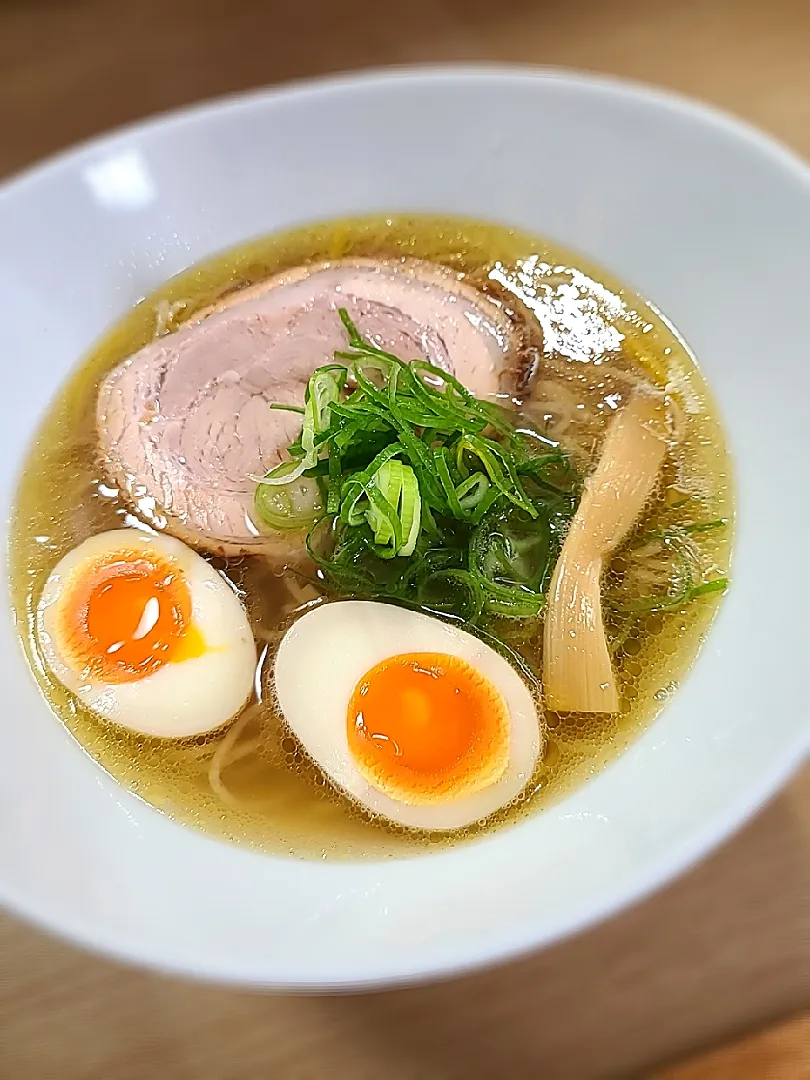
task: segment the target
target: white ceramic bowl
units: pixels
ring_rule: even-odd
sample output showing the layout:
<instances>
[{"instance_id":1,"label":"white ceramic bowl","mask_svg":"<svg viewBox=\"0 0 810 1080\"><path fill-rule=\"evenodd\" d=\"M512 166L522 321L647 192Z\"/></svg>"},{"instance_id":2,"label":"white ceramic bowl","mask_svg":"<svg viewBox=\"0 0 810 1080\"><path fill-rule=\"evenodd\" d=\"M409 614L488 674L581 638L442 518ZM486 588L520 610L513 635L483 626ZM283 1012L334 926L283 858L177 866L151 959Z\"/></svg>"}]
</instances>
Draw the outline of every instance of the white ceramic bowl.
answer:
<instances>
[{"instance_id":1,"label":"white ceramic bowl","mask_svg":"<svg viewBox=\"0 0 810 1080\"><path fill-rule=\"evenodd\" d=\"M12 182L0 194L0 319L5 372L0 481L5 516L21 454L51 394L102 330L163 279L219 249L292 223L381 209L446 211L510 223L544 233L593 257L658 304L693 346L722 407L736 462L739 518L732 589L694 671L659 721L616 763L550 811L468 847L396 863L321 864L261 856L184 829L124 792L85 756L42 702L22 659L8 615L0 623L0 788L2 893L12 909L87 946L156 967L229 982L287 988L377 985L455 972L550 942L605 916L665 881L720 841L776 789L807 750L810 582L804 561L810 529L810 323L810 172L772 141L730 119L676 98L610 81L534 71L458 69L409 71L337 79L229 100L145 123L70 153Z\"/></svg>"}]
</instances>

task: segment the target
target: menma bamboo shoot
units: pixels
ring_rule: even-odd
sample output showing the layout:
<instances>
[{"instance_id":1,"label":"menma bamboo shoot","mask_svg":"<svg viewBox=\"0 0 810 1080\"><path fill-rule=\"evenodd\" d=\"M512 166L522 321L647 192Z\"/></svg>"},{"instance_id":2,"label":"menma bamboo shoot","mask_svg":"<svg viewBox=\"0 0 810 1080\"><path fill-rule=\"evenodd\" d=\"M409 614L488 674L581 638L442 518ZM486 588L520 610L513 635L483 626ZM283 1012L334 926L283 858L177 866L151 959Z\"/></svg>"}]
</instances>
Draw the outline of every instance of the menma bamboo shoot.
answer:
<instances>
[{"instance_id":1,"label":"menma bamboo shoot","mask_svg":"<svg viewBox=\"0 0 810 1080\"><path fill-rule=\"evenodd\" d=\"M638 393L623 407L610 424L597 468L586 483L584 493L565 540L550 585L544 632L544 682L546 705L550 710L611 713L619 711L619 696L603 623L601 596L601 583L604 564L636 523L655 486L666 454L664 401L661 397Z\"/></svg>"}]
</instances>

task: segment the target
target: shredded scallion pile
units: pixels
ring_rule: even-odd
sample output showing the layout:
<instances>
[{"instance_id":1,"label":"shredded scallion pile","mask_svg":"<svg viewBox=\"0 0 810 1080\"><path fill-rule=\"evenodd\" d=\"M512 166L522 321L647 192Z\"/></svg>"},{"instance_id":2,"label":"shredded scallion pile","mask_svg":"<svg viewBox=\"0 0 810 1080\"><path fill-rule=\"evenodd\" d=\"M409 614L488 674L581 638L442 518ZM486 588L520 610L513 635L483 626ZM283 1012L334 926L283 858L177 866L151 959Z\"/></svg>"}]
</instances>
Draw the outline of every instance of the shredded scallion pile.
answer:
<instances>
[{"instance_id":1,"label":"shredded scallion pile","mask_svg":"<svg viewBox=\"0 0 810 1080\"><path fill-rule=\"evenodd\" d=\"M301 436L288 448L289 458L258 481L255 504L260 517L273 528L310 528L306 544L328 587L342 595L388 599L480 624L492 617L525 618L538 615L562 537L577 504L579 479L564 453L518 432L507 410L474 397L457 379L424 360L404 361L364 340L343 308L339 313L348 334L348 348L335 354L336 363L316 369L309 381L303 407L273 406L302 413Z\"/></svg>"},{"instance_id":2,"label":"shredded scallion pile","mask_svg":"<svg viewBox=\"0 0 810 1080\"><path fill-rule=\"evenodd\" d=\"M308 529L306 544L326 586L337 595L390 600L483 627L494 618L527 619L542 613L545 594L563 539L578 502L581 481L564 452L516 428L513 412L475 397L451 375L421 359L408 363L362 338L345 309L339 309L349 346L335 354L335 363L318 368L309 379L303 406L273 405L302 415L302 429L283 462L258 481L255 501L259 517L273 529ZM626 625L623 634L643 614L674 609L702 595L725 590L725 576L705 578L691 534L724 526L724 520L647 532L618 554L620 589L605 596L608 609Z\"/></svg>"}]
</instances>

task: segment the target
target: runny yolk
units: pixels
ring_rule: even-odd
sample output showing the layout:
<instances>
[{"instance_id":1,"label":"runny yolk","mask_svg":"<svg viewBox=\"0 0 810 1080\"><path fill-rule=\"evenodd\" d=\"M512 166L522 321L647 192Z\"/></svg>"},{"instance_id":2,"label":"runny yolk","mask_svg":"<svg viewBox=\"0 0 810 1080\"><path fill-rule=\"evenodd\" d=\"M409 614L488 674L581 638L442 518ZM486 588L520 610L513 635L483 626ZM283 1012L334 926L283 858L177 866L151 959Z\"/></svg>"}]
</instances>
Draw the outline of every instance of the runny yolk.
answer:
<instances>
[{"instance_id":1,"label":"runny yolk","mask_svg":"<svg viewBox=\"0 0 810 1080\"><path fill-rule=\"evenodd\" d=\"M366 780L387 794L410 804L427 803L473 793L498 780L506 768L509 752L509 731L506 705L496 687L466 661L454 656L437 653L407 653L388 658L367 672L356 685L349 703L347 726L349 748Z\"/></svg>"},{"instance_id":2,"label":"runny yolk","mask_svg":"<svg viewBox=\"0 0 810 1080\"><path fill-rule=\"evenodd\" d=\"M192 609L190 591L178 565L154 552L115 552L113 557L82 568L75 584L69 585L60 606L60 638L69 655L67 659L92 677L108 683L122 683L141 679L167 664L203 654L206 645L191 621Z\"/></svg>"}]
</instances>

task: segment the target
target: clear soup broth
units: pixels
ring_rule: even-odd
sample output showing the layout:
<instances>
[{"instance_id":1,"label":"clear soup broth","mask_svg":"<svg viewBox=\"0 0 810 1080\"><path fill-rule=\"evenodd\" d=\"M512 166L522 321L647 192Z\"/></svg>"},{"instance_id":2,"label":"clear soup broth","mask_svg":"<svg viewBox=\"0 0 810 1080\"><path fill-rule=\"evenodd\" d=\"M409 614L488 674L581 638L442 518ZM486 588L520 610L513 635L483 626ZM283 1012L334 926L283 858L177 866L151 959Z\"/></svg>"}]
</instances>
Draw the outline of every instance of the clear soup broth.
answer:
<instances>
[{"instance_id":1,"label":"clear soup broth","mask_svg":"<svg viewBox=\"0 0 810 1080\"><path fill-rule=\"evenodd\" d=\"M14 515L10 555L12 594L24 647L45 698L84 750L126 788L178 821L265 851L314 858L400 857L500 828L556 802L619 754L656 717L694 661L721 598L719 591L633 617L608 614L607 625L623 707L618 715L545 714L545 745L536 771L520 799L485 822L453 834L412 832L371 818L334 788L304 754L277 711L272 684L273 657L282 633L300 611L319 601L319 587L251 557L212 560L243 596L257 640L256 698L242 722L207 736L173 742L140 736L98 720L49 675L38 654L34 630L37 603L46 578L60 557L92 534L137 522L137 508L122 500L100 471L96 441L96 399L100 380L124 358L224 295L286 268L318 260L349 257L420 258L450 267L521 315L536 338L537 364L522 407L527 421L566 451L584 475L594 465L616 393L641 378L667 389L676 405L678 439L654 498L628 544L649 545L647 573L656 572L655 536L672 527L685 526L706 573L726 573L730 553L732 508L728 455L713 400L689 350L653 307L604 272L544 239L502 227L440 217L421 216L343 220L269 236L215 257L175 277L125 315L75 371L50 408L26 461ZM512 646L536 667L543 636L538 622L512 631ZM627 554L619 550L602 586L607 595L627 574Z\"/></svg>"}]
</instances>

